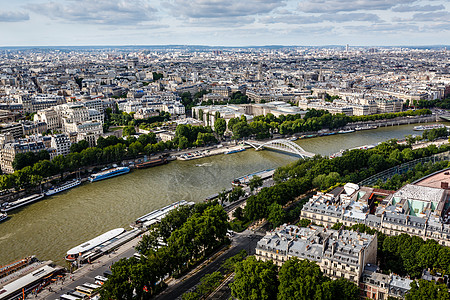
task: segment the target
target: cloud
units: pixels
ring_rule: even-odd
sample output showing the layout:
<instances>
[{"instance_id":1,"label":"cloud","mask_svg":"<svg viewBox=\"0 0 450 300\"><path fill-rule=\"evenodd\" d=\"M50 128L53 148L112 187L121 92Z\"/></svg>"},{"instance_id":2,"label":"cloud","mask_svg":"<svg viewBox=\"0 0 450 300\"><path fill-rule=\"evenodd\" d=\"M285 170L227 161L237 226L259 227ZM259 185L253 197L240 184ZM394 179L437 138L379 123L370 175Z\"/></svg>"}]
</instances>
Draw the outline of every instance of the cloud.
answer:
<instances>
[{"instance_id":1,"label":"cloud","mask_svg":"<svg viewBox=\"0 0 450 300\"><path fill-rule=\"evenodd\" d=\"M38 4L29 4L28 7L33 12L44 15L55 20L63 20L73 22L108 25L133 25L140 24L147 21L152 21L156 10L144 0L69 0L57 2L49 2Z\"/></svg>"},{"instance_id":2,"label":"cloud","mask_svg":"<svg viewBox=\"0 0 450 300\"><path fill-rule=\"evenodd\" d=\"M172 15L177 17L182 16L190 18L204 18L208 19L215 18L243 17L261 14L266 14L271 12L276 8L281 7L285 5L285 1L273 0L230 0L226 1L218 0L171 0L173 1L166 2Z\"/></svg>"},{"instance_id":3,"label":"cloud","mask_svg":"<svg viewBox=\"0 0 450 300\"><path fill-rule=\"evenodd\" d=\"M445 6L441 4L442 5L427 5L423 6L419 5L400 5L393 8L392 7L392 11L397 12L406 12L425 11L434 11L441 10L445 9Z\"/></svg>"},{"instance_id":4,"label":"cloud","mask_svg":"<svg viewBox=\"0 0 450 300\"><path fill-rule=\"evenodd\" d=\"M305 0L299 3L298 7L300 11L308 13L332 13L346 11L371 10L386 10L391 8L399 4L409 4L414 2L417 0L399 0L395 1L389 0Z\"/></svg>"},{"instance_id":5,"label":"cloud","mask_svg":"<svg viewBox=\"0 0 450 300\"><path fill-rule=\"evenodd\" d=\"M375 23L383 21L376 14L366 13L351 13L333 14L311 15L303 15L287 13L283 15L269 16L264 17L259 19L262 23L275 23L298 24L309 24L326 22L335 23L341 23L358 21L367 22L373 22Z\"/></svg>"},{"instance_id":6,"label":"cloud","mask_svg":"<svg viewBox=\"0 0 450 300\"><path fill-rule=\"evenodd\" d=\"M30 19L28 14L23 12L10 12L12 11L2 12L0 10L0 22L15 22L26 21Z\"/></svg>"},{"instance_id":7,"label":"cloud","mask_svg":"<svg viewBox=\"0 0 450 300\"><path fill-rule=\"evenodd\" d=\"M344 26L344 29L348 31L353 34L361 34L362 32L366 34L372 33L377 34L381 33L395 35L401 32L411 32L411 33L419 31L419 27L415 24L405 23L386 23L382 24L376 24L369 26L353 26L355 25L348 26Z\"/></svg>"},{"instance_id":8,"label":"cloud","mask_svg":"<svg viewBox=\"0 0 450 300\"><path fill-rule=\"evenodd\" d=\"M438 12L418 13L414 14L412 18L411 17L411 21L420 22L437 22L439 21L448 23L450 19L450 12L446 11L440 11Z\"/></svg>"}]
</instances>

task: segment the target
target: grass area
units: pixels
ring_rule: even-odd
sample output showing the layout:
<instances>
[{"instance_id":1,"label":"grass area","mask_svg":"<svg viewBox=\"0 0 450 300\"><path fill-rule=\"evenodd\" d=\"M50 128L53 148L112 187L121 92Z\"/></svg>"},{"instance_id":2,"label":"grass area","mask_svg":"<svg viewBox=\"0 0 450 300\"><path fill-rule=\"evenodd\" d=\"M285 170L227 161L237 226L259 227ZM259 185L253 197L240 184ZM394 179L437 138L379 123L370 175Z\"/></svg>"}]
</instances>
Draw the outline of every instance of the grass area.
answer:
<instances>
[{"instance_id":1,"label":"grass area","mask_svg":"<svg viewBox=\"0 0 450 300\"><path fill-rule=\"evenodd\" d=\"M117 127L111 127L107 130L111 131L115 131L120 130L126 127L124 126L119 126Z\"/></svg>"}]
</instances>

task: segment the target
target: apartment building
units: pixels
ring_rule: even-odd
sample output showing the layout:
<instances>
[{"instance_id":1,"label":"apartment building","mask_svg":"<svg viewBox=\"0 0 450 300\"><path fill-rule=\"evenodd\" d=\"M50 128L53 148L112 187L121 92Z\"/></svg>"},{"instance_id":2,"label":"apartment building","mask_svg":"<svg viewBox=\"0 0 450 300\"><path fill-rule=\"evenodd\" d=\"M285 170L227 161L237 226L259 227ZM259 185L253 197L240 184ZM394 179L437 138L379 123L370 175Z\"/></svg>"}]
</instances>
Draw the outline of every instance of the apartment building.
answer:
<instances>
[{"instance_id":1,"label":"apartment building","mask_svg":"<svg viewBox=\"0 0 450 300\"><path fill-rule=\"evenodd\" d=\"M266 233L265 237L258 242L256 248L256 258L263 261L272 260L276 265L280 266L292 257L296 257L300 259L306 259L317 262L317 263L324 274L332 278L345 278L353 282L358 283L366 264L375 264L377 253L377 236L373 235L340 229L336 230L329 229L317 226L312 226L305 228L299 227L292 225L283 225L273 231Z\"/></svg>"},{"instance_id":2,"label":"apartment building","mask_svg":"<svg viewBox=\"0 0 450 300\"><path fill-rule=\"evenodd\" d=\"M66 134L56 134L51 137L51 147L55 149L56 153L56 155L64 155L64 156L70 153L70 147L72 143L71 142L68 135Z\"/></svg>"},{"instance_id":3,"label":"apartment building","mask_svg":"<svg viewBox=\"0 0 450 300\"><path fill-rule=\"evenodd\" d=\"M17 142L7 143L3 145L0 151L0 166L3 173L13 173L14 169L12 165L16 155L19 153L31 152L36 153L42 150L46 150L45 144L41 141L31 141L27 142Z\"/></svg>"},{"instance_id":4,"label":"apartment building","mask_svg":"<svg viewBox=\"0 0 450 300\"><path fill-rule=\"evenodd\" d=\"M306 218L317 224L330 227L337 223L342 223L346 226L351 226L357 224L363 224L389 235L398 235L402 233L419 236L424 239L435 239L440 245L450 246L449 199L449 189L408 184L396 192L384 191L366 187L360 187L354 184L347 184L333 193L316 193L303 207L300 218Z\"/></svg>"}]
</instances>

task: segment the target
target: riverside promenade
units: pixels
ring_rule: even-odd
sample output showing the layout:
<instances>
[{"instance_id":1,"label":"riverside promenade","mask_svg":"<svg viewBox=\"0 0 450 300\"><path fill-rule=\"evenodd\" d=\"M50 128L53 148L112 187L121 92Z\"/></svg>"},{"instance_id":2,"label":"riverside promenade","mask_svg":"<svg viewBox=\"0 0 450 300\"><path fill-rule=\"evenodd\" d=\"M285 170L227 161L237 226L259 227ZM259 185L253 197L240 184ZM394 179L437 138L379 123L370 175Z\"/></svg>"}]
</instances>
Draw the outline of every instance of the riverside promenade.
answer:
<instances>
[{"instance_id":1,"label":"riverside promenade","mask_svg":"<svg viewBox=\"0 0 450 300\"><path fill-rule=\"evenodd\" d=\"M114 263L123 258L131 257L135 252L134 248L141 239L141 235L124 244L110 254L101 257L97 260L90 264L85 264L83 265L72 273L67 273L64 278L55 282L50 285L36 296L29 295L26 299L58 299L60 295L66 294L69 291L73 290L78 286L87 282L94 283L95 276L102 275L104 271L109 270Z\"/></svg>"}]
</instances>

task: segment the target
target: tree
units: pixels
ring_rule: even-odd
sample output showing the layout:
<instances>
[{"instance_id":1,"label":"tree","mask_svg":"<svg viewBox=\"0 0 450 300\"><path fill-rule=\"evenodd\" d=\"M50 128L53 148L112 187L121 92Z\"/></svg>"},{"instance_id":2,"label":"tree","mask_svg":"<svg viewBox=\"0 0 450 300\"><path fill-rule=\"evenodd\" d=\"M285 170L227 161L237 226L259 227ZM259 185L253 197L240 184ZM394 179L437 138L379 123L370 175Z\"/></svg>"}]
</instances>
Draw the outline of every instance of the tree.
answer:
<instances>
[{"instance_id":1,"label":"tree","mask_svg":"<svg viewBox=\"0 0 450 300\"><path fill-rule=\"evenodd\" d=\"M131 156L135 157L136 156L140 153L143 152L144 148L142 144L138 141L131 143L128 148L128 152Z\"/></svg>"},{"instance_id":2,"label":"tree","mask_svg":"<svg viewBox=\"0 0 450 300\"><path fill-rule=\"evenodd\" d=\"M263 185L263 181L261 177L255 175L249 180L249 184L248 185L252 193L256 188L262 187L261 186Z\"/></svg>"},{"instance_id":3,"label":"tree","mask_svg":"<svg viewBox=\"0 0 450 300\"><path fill-rule=\"evenodd\" d=\"M239 186L233 188L228 197L229 202L233 202L238 200L243 196L245 195L245 191Z\"/></svg>"},{"instance_id":4,"label":"tree","mask_svg":"<svg viewBox=\"0 0 450 300\"><path fill-rule=\"evenodd\" d=\"M409 292L404 299L409 300L425 300L429 299L442 300L450 300L450 295L448 292L447 286L444 284L437 284L433 281L431 282L426 280L420 279L418 286L416 281L411 282L411 288Z\"/></svg>"},{"instance_id":5,"label":"tree","mask_svg":"<svg viewBox=\"0 0 450 300\"><path fill-rule=\"evenodd\" d=\"M136 130L135 130L134 126L126 126L123 130L123 136L127 136L134 135L136 134Z\"/></svg>"},{"instance_id":6,"label":"tree","mask_svg":"<svg viewBox=\"0 0 450 300\"><path fill-rule=\"evenodd\" d=\"M214 129L218 136L221 137L223 136L226 130L226 123L225 119L221 118L216 118L214 124Z\"/></svg>"},{"instance_id":7,"label":"tree","mask_svg":"<svg viewBox=\"0 0 450 300\"><path fill-rule=\"evenodd\" d=\"M324 289L321 285L328 280L323 275L319 267L315 262L311 262L307 260L300 260L294 257L284 263L279 272L279 276L280 284L278 290L278 300L289 300L294 299L298 300L321 299L331 299L330 294L326 295L326 293L331 293L330 289Z\"/></svg>"},{"instance_id":8,"label":"tree","mask_svg":"<svg viewBox=\"0 0 450 300\"><path fill-rule=\"evenodd\" d=\"M285 212L283 208L280 204L276 203L272 203L269 207L269 214L267 219L274 227L278 227L279 225L283 224L285 215Z\"/></svg>"},{"instance_id":9,"label":"tree","mask_svg":"<svg viewBox=\"0 0 450 300\"><path fill-rule=\"evenodd\" d=\"M70 152L74 153L75 152L81 152L89 147L89 143L85 140L82 140L77 143L73 143L70 148Z\"/></svg>"},{"instance_id":10,"label":"tree","mask_svg":"<svg viewBox=\"0 0 450 300\"><path fill-rule=\"evenodd\" d=\"M108 277L108 280L104 283L100 292L101 297L105 299L120 299L129 300L133 299L133 285L130 279L130 265L127 259L125 258L115 263L111 268L112 275Z\"/></svg>"},{"instance_id":11,"label":"tree","mask_svg":"<svg viewBox=\"0 0 450 300\"><path fill-rule=\"evenodd\" d=\"M333 280L331 281L331 285L332 299L349 300L359 300L360 298L360 294L359 296L360 291L357 285L350 281L344 278L338 278L337 280Z\"/></svg>"},{"instance_id":12,"label":"tree","mask_svg":"<svg viewBox=\"0 0 450 300\"><path fill-rule=\"evenodd\" d=\"M230 284L233 297L235 297L241 300L263 300L276 299L278 282L277 277L277 267L270 261L265 262L257 261L254 256L251 256L243 261L236 264L234 282Z\"/></svg>"}]
</instances>

